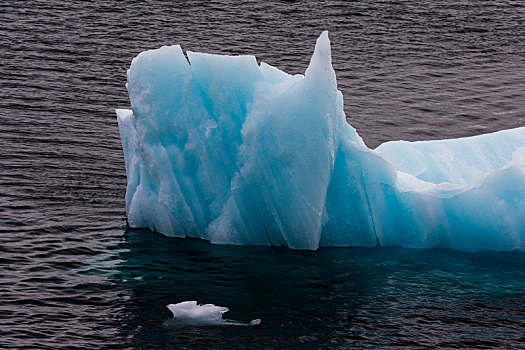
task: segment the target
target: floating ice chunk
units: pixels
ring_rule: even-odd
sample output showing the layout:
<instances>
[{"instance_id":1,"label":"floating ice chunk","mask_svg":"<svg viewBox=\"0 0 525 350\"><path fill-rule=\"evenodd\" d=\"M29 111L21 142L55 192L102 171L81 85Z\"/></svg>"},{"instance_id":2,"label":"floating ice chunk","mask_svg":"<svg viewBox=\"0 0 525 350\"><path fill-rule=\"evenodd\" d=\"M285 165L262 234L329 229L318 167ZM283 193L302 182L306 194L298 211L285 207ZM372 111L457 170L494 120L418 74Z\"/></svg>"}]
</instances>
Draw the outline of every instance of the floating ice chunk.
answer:
<instances>
[{"instance_id":1,"label":"floating ice chunk","mask_svg":"<svg viewBox=\"0 0 525 350\"><path fill-rule=\"evenodd\" d=\"M194 301L186 301L175 304L170 304L166 307L173 313L173 318L166 322L166 326L177 326L181 327L188 326L249 326L254 327L260 325L261 321L260 319L255 319L247 323L222 318L223 314L229 311L228 307L223 307L212 304L207 304L201 305Z\"/></svg>"},{"instance_id":2,"label":"floating ice chunk","mask_svg":"<svg viewBox=\"0 0 525 350\"><path fill-rule=\"evenodd\" d=\"M277 245L300 249L315 249L321 246L394 246L423 247L438 246L468 249L524 250L525 244L525 127L463 139L417 142L391 141L373 150L368 149L353 127L346 123L342 95L337 89L336 76L331 64L330 43L326 31L318 39L310 64L303 75L289 75L265 63L259 65L253 56L224 56L188 52L189 63L179 46L166 47L141 53L134 59L128 72L128 87L132 110L117 110L127 173L126 210L129 226L149 228L170 236L203 238L215 243Z\"/></svg>"},{"instance_id":3,"label":"floating ice chunk","mask_svg":"<svg viewBox=\"0 0 525 350\"><path fill-rule=\"evenodd\" d=\"M255 319L251 321L247 324L249 325L247 326L256 327L260 326L261 322L261 319Z\"/></svg>"}]
</instances>

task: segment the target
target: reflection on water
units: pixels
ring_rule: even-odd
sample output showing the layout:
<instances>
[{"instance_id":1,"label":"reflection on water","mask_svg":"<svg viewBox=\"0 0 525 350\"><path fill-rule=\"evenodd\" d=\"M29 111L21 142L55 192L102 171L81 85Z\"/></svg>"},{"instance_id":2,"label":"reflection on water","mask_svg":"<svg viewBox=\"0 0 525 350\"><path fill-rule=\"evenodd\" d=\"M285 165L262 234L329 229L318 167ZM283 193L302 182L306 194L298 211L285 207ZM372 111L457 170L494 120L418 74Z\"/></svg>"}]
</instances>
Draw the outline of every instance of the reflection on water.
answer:
<instances>
[{"instance_id":1,"label":"reflection on water","mask_svg":"<svg viewBox=\"0 0 525 350\"><path fill-rule=\"evenodd\" d=\"M118 273L113 276L116 286L129 296L124 311L119 316L122 334L132 347L255 348L259 347L304 348L387 346L494 346L503 342L509 346L518 345L523 339L522 330L525 325L525 255L519 252L501 253L465 253L446 250L410 250L398 248L324 248L317 251L295 251L283 248L219 246L195 239L173 239L145 230L128 230L120 247ZM227 318L246 321L260 317L263 323L259 329L241 328L191 328L171 330L161 326L172 315L165 305L194 299L201 303L210 303L229 307Z\"/></svg>"}]
</instances>

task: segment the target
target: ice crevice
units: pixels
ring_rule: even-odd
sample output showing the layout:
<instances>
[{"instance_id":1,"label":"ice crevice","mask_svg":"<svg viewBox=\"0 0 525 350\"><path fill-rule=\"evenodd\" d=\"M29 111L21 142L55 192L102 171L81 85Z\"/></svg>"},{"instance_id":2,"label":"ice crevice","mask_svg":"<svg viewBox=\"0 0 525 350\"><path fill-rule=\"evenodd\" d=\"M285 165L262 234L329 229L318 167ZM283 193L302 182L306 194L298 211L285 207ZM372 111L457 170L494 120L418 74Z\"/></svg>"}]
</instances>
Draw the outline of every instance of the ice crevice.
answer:
<instances>
[{"instance_id":1,"label":"ice crevice","mask_svg":"<svg viewBox=\"0 0 525 350\"><path fill-rule=\"evenodd\" d=\"M259 65L254 56L228 56L188 52L188 60L178 45L143 52L134 59L129 70L127 87L132 109L117 109L117 115L127 173L126 212L129 226L149 228L170 236L204 238L216 244L284 245L296 249L315 249L321 246L361 246L450 247L460 249L525 250L525 127L465 138L417 142L393 141L385 143L374 150L368 148L353 127L346 122L342 95L337 89L336 76L331 64L330 42L326 31L317 40L313 55L304 75L290 75L264 62Z\"/></svg>"}]
</instances>

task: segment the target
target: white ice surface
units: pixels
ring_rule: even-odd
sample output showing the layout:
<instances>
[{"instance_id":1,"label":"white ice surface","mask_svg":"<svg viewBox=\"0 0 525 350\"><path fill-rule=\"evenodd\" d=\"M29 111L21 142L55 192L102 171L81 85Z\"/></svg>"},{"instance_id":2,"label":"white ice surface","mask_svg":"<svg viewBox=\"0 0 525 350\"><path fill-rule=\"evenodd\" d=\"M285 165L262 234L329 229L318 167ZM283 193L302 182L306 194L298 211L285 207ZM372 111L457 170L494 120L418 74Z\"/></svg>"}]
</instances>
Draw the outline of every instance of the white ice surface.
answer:
<instances>
[{"instance_id":1,"label":"white ice surface","mask_svg":"<svg viewBox=\"0 0 525 350\"><path fill-rule=\"evenodd\" d=\"M166 326L259 326L262 320L256 319L248 323L224 319L222 318L223 314L229 311L228 307L223 307L212 304L199 304L195 301L185 301L175 304L170 304L166 307L173 313L173 318L167 321Z\"/></svg>"}]
</instances>

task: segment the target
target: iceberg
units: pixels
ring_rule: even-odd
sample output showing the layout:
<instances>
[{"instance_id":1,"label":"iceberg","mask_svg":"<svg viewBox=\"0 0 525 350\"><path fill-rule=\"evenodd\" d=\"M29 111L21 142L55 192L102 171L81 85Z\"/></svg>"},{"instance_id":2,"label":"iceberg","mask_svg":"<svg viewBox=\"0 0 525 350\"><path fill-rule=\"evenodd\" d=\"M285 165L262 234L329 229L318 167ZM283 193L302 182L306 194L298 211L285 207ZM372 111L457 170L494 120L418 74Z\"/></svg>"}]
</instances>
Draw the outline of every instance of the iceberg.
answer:
<instances>
[{"instance_id":1,"label":"iceberg","mask_svg":"<svg viewBox=\"0 0 525 350\"><path fill-rule=\"evenodd\" d=\"M290 75L266 63L258 64L254 56L229 56L187 52L187 59L179 45L142 52L132 61L127 78L131 109L116 110L124 154L127 178L126 213L130 227L151 229L169 236L202 238L220 244L287 246L296 249L316 249L322 246L399 246L419 248L438 246L472 250L525 250L525 127L460 139L417 142L394 141L385 143L374 150L368 148L353 127L346 122L341 91L337 90L336 76L332 67L330 44L327 31L318 38L310 64L303 75Z\"/></svg>"}]
</instances>

